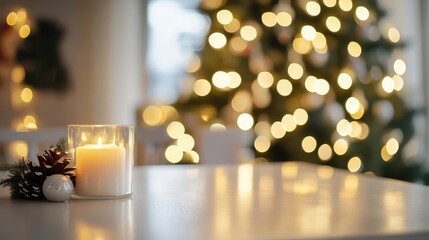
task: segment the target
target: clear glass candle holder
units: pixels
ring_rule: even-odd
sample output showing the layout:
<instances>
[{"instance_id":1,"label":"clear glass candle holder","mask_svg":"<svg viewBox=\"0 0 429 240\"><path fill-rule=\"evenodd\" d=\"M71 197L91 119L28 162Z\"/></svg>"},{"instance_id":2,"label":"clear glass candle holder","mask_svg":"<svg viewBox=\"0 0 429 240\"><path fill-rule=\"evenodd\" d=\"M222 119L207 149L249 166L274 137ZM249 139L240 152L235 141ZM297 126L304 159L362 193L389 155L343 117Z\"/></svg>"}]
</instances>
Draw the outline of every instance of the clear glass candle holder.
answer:
<instances>
[{"instance_id":1,"label":"clear glass candle holder","mask_svg":"<svg viewBox=\"0 0 429 240\"><path fill-rule=\"evenodd\" d=\"M73 196L79 198L120 198L132 195L132 170L134 162L134 126L126 125L68 125L68 134L69 154L76 168L76 181L74 194Z\"/></svg>"}]
</instances>

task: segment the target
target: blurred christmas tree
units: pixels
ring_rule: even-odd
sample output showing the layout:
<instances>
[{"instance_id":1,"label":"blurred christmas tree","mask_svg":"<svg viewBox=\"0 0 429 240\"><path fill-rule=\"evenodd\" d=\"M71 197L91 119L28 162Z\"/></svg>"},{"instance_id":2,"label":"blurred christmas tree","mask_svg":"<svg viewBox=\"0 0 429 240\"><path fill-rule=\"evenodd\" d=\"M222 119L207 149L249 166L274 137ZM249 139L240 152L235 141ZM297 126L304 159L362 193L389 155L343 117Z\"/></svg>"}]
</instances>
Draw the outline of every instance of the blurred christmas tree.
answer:
<instances>
[{"instance_id":1,"label":"blurred christmas tree","mask_svg":"<svg viewBox=\"0 0 429 240\"><path fill-rule=\"evenodd\" d=\"M256 155L274 161L302 160L347 169L353 172L371 172L377 175L411 181L416 180L420 175L421 168L406 150L414 134L412 122L416 110L407 106L400 93L404 84L402 76L407 68L402 59L392 59L392 52L403 47L398 30L392 27L385 27L381 21L385 14L375 0L352 1L348 0L278 0L202 0L201 10L210 20L210 28L205 47L200 51L194 73L195 79L192 92L184 93L175 105L179 112L193 114L206 123L233 124L246 131L254 131L254 147Z\"/></svg>"}]
</instances>

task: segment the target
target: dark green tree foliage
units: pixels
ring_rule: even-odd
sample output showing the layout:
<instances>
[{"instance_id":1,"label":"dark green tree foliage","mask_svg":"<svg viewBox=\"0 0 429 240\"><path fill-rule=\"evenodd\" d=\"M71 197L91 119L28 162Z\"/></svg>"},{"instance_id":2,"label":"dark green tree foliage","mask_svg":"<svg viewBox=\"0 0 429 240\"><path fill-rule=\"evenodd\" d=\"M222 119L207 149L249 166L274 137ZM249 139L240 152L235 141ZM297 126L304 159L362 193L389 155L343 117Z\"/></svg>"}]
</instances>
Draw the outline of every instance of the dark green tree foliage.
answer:
<instances>
[{"instance_id":1,"label":"dark green tree foliage","mask_svg":"<svg viewBox=\"0 0 429 240\"><path fill-rule=\"evenodd\" d=\"M292 115L298 109L303 109L307 112L308 120L278 139L270 135L271 147L265 152L255 151L256 155L264 157L271 161L284 161L297 160L329 165L340 168L348 169L350 160L357 157L361 160L354 161L360 172L372 172L377 175L412 181L416 180L420 175L420 168L414 159L410 159L404 152L414 135L412 122L416 111L408 106L401 95L402 77L394 71L393 51L402 48L404 44L387 35L388 29L380 23L385 14L375 0L349 1L335 1L335 6L329 6L322 1L312 1L318 5L309 9L308 1L229 0L218 6L209 6L203 2L200 10L209 18L211 23L205 47L198 53L201 59L201 67L194 73L195 79L207 79L211 84L211 92L205 96L199 96L194 93L182 96L176 105L180 112L191 112L197 116L210 113L211 118L209 122L222 122L226 124L234 124L240 112L234 111L230 104L236 96L244 92L251 96L251 107L243 111L250 113L255 121L253 129L256 137L266 134L260 131L263 122L268 122L270 126L275 122L281 122L286 113ZM257 31L257 37L249 41L244 41L239 29L230 30L231 24L220 24L218 12L228 9L240 24L241 29L245 26L253 26ZM241 76L241 84L236 88L219 88L213 85L212 78L217 71L236 72ZM287 13L292 19L290 25L278 21L272 26L263 23L263 13L275 14L278 20L285 16L278 13ZM223 48L214 48L208 40L211 34L216 32L223 34L228 40ZM256 84L260 72L270 72L275 82L268 88L264 88ZM312 26L323 40L306 40L302 30L305 26ZM320 84L312 88L306 87L312 78L322 79L329 84L329 91L320 93ZM289 94L280 95L277 85L282 78L286 80L294 87ZM302 147L303 139L308 136L316 138L316 147L306 153ZM352 98L358 100L360 110L356 113L346 109L346 102ZM337 17L341 26L338 31L332 30L326 22L329 17ZM340 87L339 76L345 72L352 80L352 84L347 87ZM346 153L333 149L338 139L343 139L348 143ZM357 17L358 7L364 7L370 15L367 19L361 20ZM361 53L356 55L349 49L352 42L360 45ZM346 129L353 130L346 134L338 132L339 122L345 123ZM324 149L332 149L332 155L326 158L319 154ZM299 69L290 69L291 64L299 64L303 70L303 74L299 75ZM234 41L240 40L246 44L243 48L233 46ZM394 84L395 90L383 86L383 82ZM311 9L316 10L314 14L310 14ZM240 104L247 105L244 99Z\"/></svg>"}]
</instances>

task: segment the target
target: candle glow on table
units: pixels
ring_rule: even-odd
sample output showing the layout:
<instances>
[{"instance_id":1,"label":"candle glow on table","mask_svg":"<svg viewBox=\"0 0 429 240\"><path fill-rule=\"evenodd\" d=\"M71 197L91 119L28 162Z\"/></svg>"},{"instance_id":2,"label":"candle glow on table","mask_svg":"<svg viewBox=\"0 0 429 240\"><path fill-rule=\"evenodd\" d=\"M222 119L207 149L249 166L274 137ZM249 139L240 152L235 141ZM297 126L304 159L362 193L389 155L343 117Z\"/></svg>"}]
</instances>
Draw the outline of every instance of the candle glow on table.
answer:
<instances>
[{"instance_id":1,"label":"candle glow on table","mask_svg":"<svg viewBox=\"0 0 429 240\"><path fill-rule=\"evenodd\" d=\"M99 196L118 196L130 193L128 179L128 171L132 171L127 166L126 155L126 151L125 147L120 146L113 144L101 144L101 137L96 144L89 144L82 146L76 148L76 194L96 197Z\"/></svg>"}]
</instances>

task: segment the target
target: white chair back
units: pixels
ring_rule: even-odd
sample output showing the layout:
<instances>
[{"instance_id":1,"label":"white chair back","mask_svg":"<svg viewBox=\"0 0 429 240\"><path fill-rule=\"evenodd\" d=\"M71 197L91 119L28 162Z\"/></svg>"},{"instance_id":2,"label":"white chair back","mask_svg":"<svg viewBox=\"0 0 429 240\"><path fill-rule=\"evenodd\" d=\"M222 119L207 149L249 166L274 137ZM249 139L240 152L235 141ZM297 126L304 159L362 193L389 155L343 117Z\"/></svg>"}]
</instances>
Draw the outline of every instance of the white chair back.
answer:
<instances>
[{"instance_id":1,"label":"white chair back","mask_svg":"<svg viewBox=\"0 0 429 240\"><path fill-rule=\"evenodd\" d=\"M67 138L67 128L50 128L46 129L42 129L34 131L22 132L18 132L13 130L7 129L0 129L0 142L3 143L6 149L5 153L7 162L13 162L19 159L11 159L17 157L17 154L12 153L9 148L9 144L18 141L26 143L28 147L27 156L21 156L28 160L36 159L36 155L43 152L43 149L49 148L51 144L56 144L58 140L62 137Z\"/></svg>"}]
</instances>

